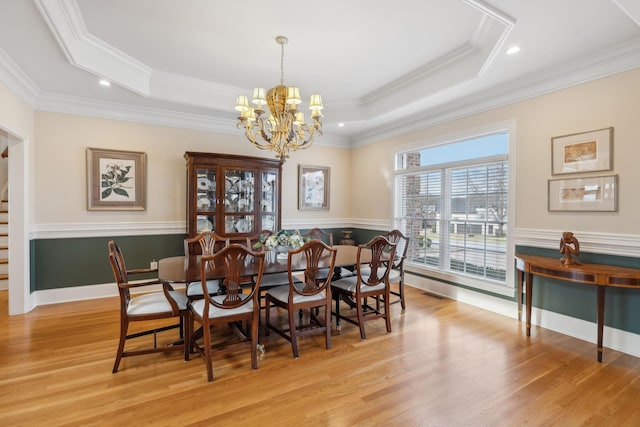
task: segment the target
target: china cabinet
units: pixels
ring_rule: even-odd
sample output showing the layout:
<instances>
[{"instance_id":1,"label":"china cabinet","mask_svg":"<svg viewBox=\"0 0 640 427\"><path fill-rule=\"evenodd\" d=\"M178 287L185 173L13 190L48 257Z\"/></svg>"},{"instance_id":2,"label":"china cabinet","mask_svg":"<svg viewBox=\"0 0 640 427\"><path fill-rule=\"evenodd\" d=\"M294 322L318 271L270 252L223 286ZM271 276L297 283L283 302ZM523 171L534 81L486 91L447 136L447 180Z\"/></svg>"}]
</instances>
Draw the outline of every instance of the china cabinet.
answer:
<instances>
[{"instance_id":1,"label":"china cabinet","mask_svg":"<svg viewBox=\"0 0 640 427\"><path fill-rule=\"evenodd\" d=\"M224 237L253 235L264 229L275 231L280 230L281 192L281 163L277 160L225 154L186 152L184 156L187 164L187 232L190 237L204 231L213 231Z\"/></svg>"}]
</instances>

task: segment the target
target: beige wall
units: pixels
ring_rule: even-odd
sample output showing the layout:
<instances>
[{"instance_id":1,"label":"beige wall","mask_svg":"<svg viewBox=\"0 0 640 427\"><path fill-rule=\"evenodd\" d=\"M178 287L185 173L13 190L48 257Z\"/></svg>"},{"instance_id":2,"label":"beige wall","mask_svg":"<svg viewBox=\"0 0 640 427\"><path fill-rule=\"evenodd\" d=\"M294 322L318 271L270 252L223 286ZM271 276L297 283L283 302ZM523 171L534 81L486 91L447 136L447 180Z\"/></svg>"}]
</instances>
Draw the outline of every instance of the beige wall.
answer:
<instances>
[{"instance_id":1,"label":"beige wall","mask_svg":"<svg viewBox=\"0 0 640 427\"><path fill-rule=\"evenodd\" d=\"M429 142L495 123L514 121L516 125L516 210L515 227L519 228L584 231L623 234L640 234L640 223L637 219L640 209L637 186L640 181L640 99L640 69L631 71L552 93L392 139L354 149L352 168L354 187L354 202L352 213L355 218L371 218L391 221L390 203L387 193L379 190L388 188L391 184L392 153L397 147L422 141ZM552 178L550 137L610 127L614 127L613 156L613 171L594 174L617 174L619 180L618 191L618 213L548 213L547 208L547 181Z\"/></svg>"},{"instance_id":2,"label":"beige wall","mask_svg":"<svg viewBox=\"0 0 640 427\"><path fill-rule=\"evenodd\" d=\"M566 229L628 234L640 234L640 227L635 218L640 209L640 198L636 196L635 186L640 180L640 167L636 164L640 153L640 120L636 119L640 108L640 70L633 70L409 134L350 150L316 144L311 149L294 153L283 167L283 220L295 222L317 219L391 221L390 194L393 172L393 150L418 141L430 142L494 123L512 121L516 122L516 227L553 230ZM36 149L34 156L35 184L34 219L35 224L94 223L129 221L183 221L185 216L185 175L183 155L185 151L225 152L266 157L270 155L253 147L239 134L222 134L38 111L35 116ZM614 126L613 172L619 176L619 211L614 213L547 213L547 181L551 178L550 137L603 128ZM86 210L86 172L85 148L94 147L145 151L148 155L148 209L144 212L90 212ZM331 211L327 212L302 212L297 209L297 164L331 166ZM29 133L30 109L0 84L0 117Z\"/></svg>"},{"instance_id":3,"label":"beige wall","mask_svg":"<svg viewBox=\"0 0 640 427\"><path fill-rule=\"evenodd\" d=\"M40 224L56 224L173 221L184 221L186 216L186 171L183 156L185 151L229 153L271 158L271 153L254 148L240 133L226 134L198 131L48 112L37 112L36 117L36 138L38 145L35 155L36 177L35 223ZM86 211L86 147L140 151L147 152L148 168L148 197L147 210L143 212L135 211ZM301 212L297 210L297 167L299 163L331 167L331 209L327 215L332 218L349 218L350 214L348 175L351 150L323 146L316 144L308 150L293 153L283 168L283 222L316 217L318 212Z\"/></svg>"},{"instance_id":4,"label":"beige wall","mask_svg":"<svg viewBox=\"0 0 640 427\"><path fill-rule=\"evenodd\" d=\"M24 175L29 176L29 172L33 169L33 154L35 150L34 131L34 120L35 114L33 109L19 97L2 83L0 83L0 131L6 132L2 140L9 144L12 155L11 163L14 169L12 175L15 179ZM33 182L22 178L20 183L12 185L14 196L19 194L20 200L13 196L16 206L33 206L34 195L33 190ZM33 222L34 216L32 211L24 212L20 209L16 209L14 217L27 218L29 222ZM8 178L8 169L2 173L2 181L0 181L0 188L4 187ZM23 195L29 195L29 200L23 201ZM6 159L3 166L8 166Z\"/></svg>"},{"instance_id":5,"label":"beige wall","mask_svg":"<svg viewBox=\"0 0 640 427\"><path fill-rule=\"evenodd\" d=\"M26 103L4 85L0 82L0 126L22 138L31 139L33 134L34 112Z\"/></svg>"}]
</instances>

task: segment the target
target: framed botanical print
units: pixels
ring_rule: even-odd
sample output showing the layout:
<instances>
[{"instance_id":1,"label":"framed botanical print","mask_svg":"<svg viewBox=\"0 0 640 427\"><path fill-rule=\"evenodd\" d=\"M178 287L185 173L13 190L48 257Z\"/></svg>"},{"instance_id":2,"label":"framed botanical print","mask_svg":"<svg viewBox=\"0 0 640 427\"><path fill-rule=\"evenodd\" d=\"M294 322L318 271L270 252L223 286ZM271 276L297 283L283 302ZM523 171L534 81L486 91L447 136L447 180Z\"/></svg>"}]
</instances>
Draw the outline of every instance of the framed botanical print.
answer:
<instances>
[{"instance_id":1,"label":"framed botanical print","mask_svg":"<svg viewBox=\"0 0 640 427\"><path fill-rule=\"evenodd\" d=\"M142 152L89 148L86 152L87 160L87 210L146 210L146 153Z\"/></svg>"}]
</instances>

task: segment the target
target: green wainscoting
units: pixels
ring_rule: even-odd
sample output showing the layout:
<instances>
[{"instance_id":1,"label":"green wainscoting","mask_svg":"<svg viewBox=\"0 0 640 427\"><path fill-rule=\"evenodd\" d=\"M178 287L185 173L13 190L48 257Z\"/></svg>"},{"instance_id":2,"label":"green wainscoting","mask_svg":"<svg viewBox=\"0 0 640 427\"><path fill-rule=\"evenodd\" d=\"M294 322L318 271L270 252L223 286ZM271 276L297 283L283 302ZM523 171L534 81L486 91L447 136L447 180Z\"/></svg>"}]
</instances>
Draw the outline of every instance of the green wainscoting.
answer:
<instances>
[{"instance_id":1,"label":"green wainscoting","mask_svg":"<svg viewBox=\"0 0 640 427\"><path fill-rule=\"evenodd\" d=\"M31 291L107 283L114 283L114 278L108 258L107 242L112 239L118 244L123 252L128 269L141 268L148 268L151 260L183 254L183 240L185 235L168 235L129 236L57 239L40 239L31 241L30 247L31 269Z\"/></svg>"},{"instance_id":2,"label":"green wainscoting","mask_svg":"<svg viewBox=\"0 0 640 427\"><path fill-rule=\"evenodd\" d=\"M108 259L107 242L112 239L119 245L124 254L128 269L147 268L151 260L183 254L183 240L186 235L178 234L164 235L104 237L49 239L38 239L30 241L31 276L30 291L35 291L114 282L114 278ZM371 237L381 233L368 230L356 230L348 228L324 228L325 232L333 234L335 244L342 238L342 230L352 230L357 244L367 242ZM302 233L309 229L301 229Z\"/></svg>"},{"instance_id":3,"label":"green wainscoting","mask_svg":"<svg viewBox=\"0 0 640 427\"><path fill-rule=\"evenodd\" d=\"M596 310L597 290L595 286L573 283L536 276L534 280L533 301L532 306L542 309L596 323L597 312ZM618 329L638 334L640 330L640 289L608 288L606 292L605 309L605 325ZM583 263L606 264L623 267L640 268L640 259L635 258L581 252L579 258ZM559 258L559 250L554 250L523 246L516 246L516 253L536 255Z\"/></svg>"},{"instance_id":4,"label":"green wainscoting","mask_svg":"<svg viewBox=\"0 0 640 427\"><path fill-rule=\"evenodd\" d=\"M95 238L39 239L30 241L31 271L30 292L42 290L107 283L115 281L108 261L107 242L112 238L102 237ZM533 299L533 306L541 309L592 322L596 321L596 290L594 286L584 285L536 277ZM123 251L128 269L148 267L151 260L171 256L182 255L184 234L137 236L122 236L113 238ZM605 312L605 325L619 329L640 334L640 290L608 288ZM640 268L640 259L636 258L587 253L581 253L580 260L586 263L599 263L636 268ZM333 234L336 244L342 237L341 230L351 230L356 244L364 243L382 232L375 230L348 228L324 229ZM552 257L559 257L558 250L521 246L517 246L515 252ZM448 283L453 286L466 287L455 283ZM495 297L511 299L500 295ZM473 289L478 292L489 293Z\"/></svg>"}]
</instances>

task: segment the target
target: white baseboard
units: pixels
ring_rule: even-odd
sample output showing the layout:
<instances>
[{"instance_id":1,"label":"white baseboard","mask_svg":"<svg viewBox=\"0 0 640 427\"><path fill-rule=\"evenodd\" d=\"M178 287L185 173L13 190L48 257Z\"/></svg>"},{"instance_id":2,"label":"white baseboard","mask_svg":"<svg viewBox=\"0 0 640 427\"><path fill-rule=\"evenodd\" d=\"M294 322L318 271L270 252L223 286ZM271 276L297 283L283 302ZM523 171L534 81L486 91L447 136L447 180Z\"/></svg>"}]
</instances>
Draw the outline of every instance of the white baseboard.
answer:
<instances>
[{"instance_id":1,"label":"white baseboard","mask_svg":"<svg viewBox=\"0 0 640 427\"><path fill-rule=\"evenodd\" d=\"M502 315L512 318L517 318L517 302L511 301L430 279L405 273L407 282L413 287ZM595 323L532 307L531 326L538 326L595 344L597 343L597 324ZM604 347L616 350L640 358L640 335L614 328L604 325L603 342ZM545 332L532 331L532 335ZM523 322L524 320L524 306L523 308ZM594 356L596 351L594 346Z\"/></svg>"}]
</instances>

